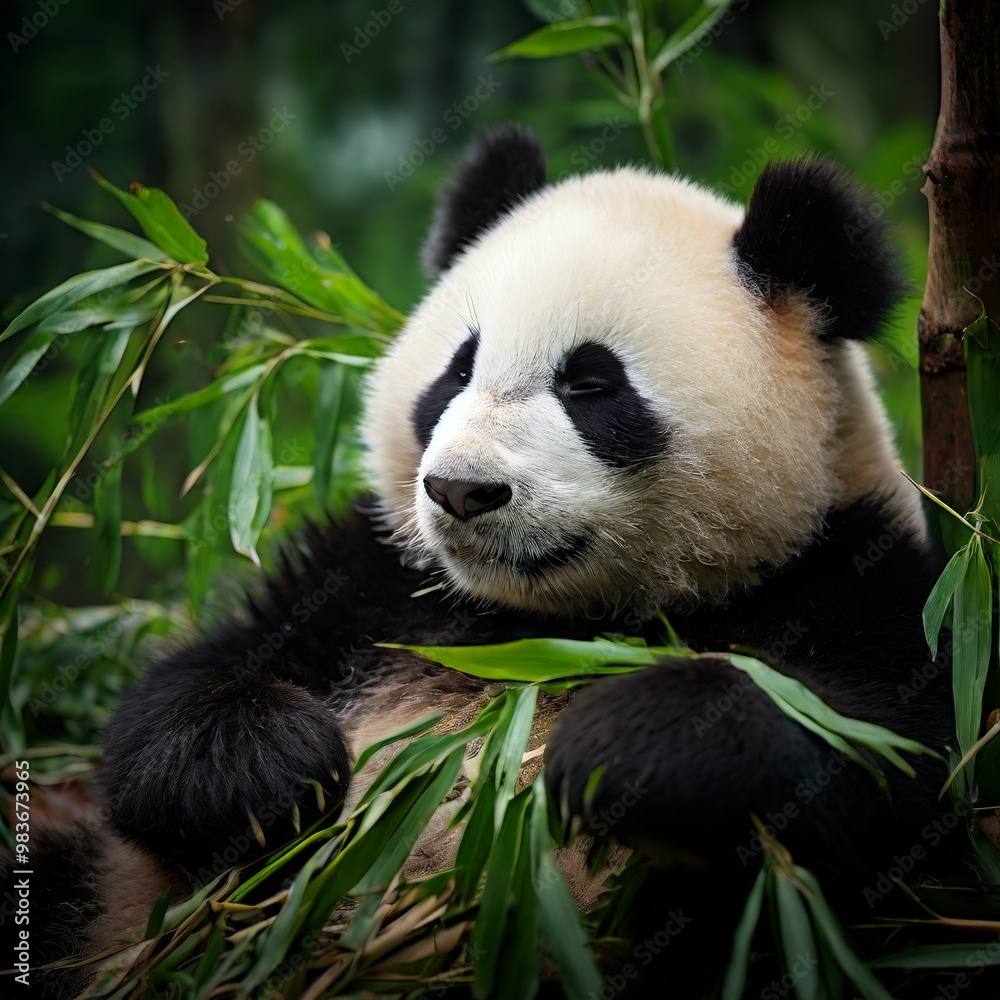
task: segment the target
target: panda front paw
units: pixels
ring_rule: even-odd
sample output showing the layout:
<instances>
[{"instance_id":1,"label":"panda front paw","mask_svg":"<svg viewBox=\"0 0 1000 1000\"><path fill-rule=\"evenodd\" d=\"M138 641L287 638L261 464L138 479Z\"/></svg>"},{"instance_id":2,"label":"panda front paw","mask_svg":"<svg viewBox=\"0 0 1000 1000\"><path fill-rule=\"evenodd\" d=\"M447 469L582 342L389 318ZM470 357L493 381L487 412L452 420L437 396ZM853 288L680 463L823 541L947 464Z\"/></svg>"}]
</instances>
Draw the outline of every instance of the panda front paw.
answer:
<instances>
[{"instance_id":1,"label":"panda front paw","mask_svg":"<svg viewBox=\"0 0 1000 1000\"><path fill-rule=\"evenodd\" d=\"M177 695L169 702L157 688L142 684L127 693L105 733L104 802L110 819L120 831L163 856L194 868L216 855L222 869L282 843L342 802L352 773L345 740L333 712L306 689L272 678L250 678Z\"/></svg>"},{"instance_id":2,"label":"panda front paw","mask_svg":"<svg viewBox=\"0 0 1000 1000\"><path fill-rule=\"evenodd\" d=\"M701 859L724 850L730 853L735 821L746 821L750 810L767 801L767 776L777 768L773 753L794 726L758 688L725 660L708 658L694 660L677 658L633 674L603 679L577 695L561 715L546 752L545 767L549 791L561 806L566 820L583 821L582 831L600 839L610 836L654 852Z\"/></svg>"}]
</instances>

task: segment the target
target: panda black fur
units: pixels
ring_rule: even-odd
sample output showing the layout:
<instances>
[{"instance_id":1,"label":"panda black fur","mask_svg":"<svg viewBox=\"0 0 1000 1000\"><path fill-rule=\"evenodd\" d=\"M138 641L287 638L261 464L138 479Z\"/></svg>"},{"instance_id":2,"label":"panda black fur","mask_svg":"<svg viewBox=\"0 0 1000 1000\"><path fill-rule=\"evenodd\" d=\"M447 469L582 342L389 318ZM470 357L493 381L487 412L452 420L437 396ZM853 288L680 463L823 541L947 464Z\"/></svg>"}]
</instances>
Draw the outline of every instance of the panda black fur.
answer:
<instances>
[{"instance_id":1,"label":"panda black fur","mask_svg":"<svg viewBox=\"0 0 1000 1000\"><path fill-rule=\"evenodd\" d=\"M343 523L307 529L245 613L153 665L146 679L126 692L104 735L104 808L117 845L202 874L238 839L246 845L251 812L270 847L334 803L360 795L363 780L350 786L351 761L365 744L434 708L457 715L486 698L484 683L374 643L473 644L536 636L592 637L607 630L662 640L661 608L687 643L706 652L748 646L841 711L941 749L952 733L947 672L905 702L897 691L928 660L919 613L935 577L919 505L899 473L886 421L857 343L875 336L904 286L885 232L860 191L834 165L814 159L765 167L746 212L685 181L625 168L546 186L544 159L531 133L511 125L479 138L443 194L423 260L439 279L370 379L364 429L376 499ZM912 781L888 768L891 805L863 769L831 760L831 747L792 721L722 658L600 680L569 701L548 741L544 767L551 792L581 815L590 773L606 767L589 813L617 817L609 832L671 866L637 909L665 913L684 904L695 917L676 960L703 987L716 979L725 953L741 888L756 871L739 853L752 843L750 817L795 813L780 836L796 857L858 903L861 889L932 817L944 768L923 758ZM857 562L886 534L894 543L876 563ZM807 802L797 790L821 772L831 780Z\"/></svg>"}]
</instances>

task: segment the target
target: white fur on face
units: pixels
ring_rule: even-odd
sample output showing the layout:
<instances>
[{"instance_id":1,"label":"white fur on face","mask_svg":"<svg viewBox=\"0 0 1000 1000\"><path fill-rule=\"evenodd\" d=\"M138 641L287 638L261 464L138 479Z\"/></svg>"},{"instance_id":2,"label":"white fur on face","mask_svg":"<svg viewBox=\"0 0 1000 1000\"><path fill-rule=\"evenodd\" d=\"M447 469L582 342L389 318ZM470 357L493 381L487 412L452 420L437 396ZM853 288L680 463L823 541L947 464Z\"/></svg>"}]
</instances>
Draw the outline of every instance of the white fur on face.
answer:
<instances>
[{"instance_id":1,"label":"white fur on face","mask_svg":"<svg viewBox=\"0 0 1000 1000\"><path fill-rule=\"evenodd\" d=\"M814 311L795 299L777 313L740 283L730 245L743 211L684 181L626 168L569 180L540 192L467 251L433 288L370 379L365 434L373 483L400 544L416 564L442 568L449 583L465 592L504 605L548 612L646 611L682 598L711 599L756 581L759 566L788 559L820 527L825 511L873 491L897 497L901 518L913 516L896 483L898 468L866 370L847 345L823 344L813 336ZM590 453L552 389L554 372L574 347L590 342L606 346L621 359L632 383L670 432L661 455L633 469L609 468ZM481 337L471 382L448 406L424 451L412 427L412 407L474 329ZM462 522L431 502L422 485L425 476L511 486L510 503ZM863 462L851 461L847 452L869 433L877 442ZM546 557L562 564L545 570Z\"/></svg>"}]
</instances>

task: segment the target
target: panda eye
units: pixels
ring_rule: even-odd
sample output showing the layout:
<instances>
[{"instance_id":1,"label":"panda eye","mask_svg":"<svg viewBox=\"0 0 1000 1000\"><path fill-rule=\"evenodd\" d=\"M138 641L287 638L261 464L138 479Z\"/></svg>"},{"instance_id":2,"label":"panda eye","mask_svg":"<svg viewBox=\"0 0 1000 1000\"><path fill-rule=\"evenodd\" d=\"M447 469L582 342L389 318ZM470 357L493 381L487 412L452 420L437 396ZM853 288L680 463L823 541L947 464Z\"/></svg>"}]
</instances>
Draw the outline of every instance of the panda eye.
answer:
<instances>
[{"instance_id":1,"label":"panda eye","mask_svg":"<svg viewBox=\"0 0 1000 1000\"><path fill-rule=\"evenodd\" d=\"M612 392L612 386L605 380L593 377L587 377L573 380L565 383L562 387L563 394L570 397L593 396Z\"/></svg>"},{"instance_id":2,"label":"panda eye","mask_svg":"<svg viewBox=\"0 0 1000 1000\"><path fill-rule=\"evenodd\" d=\"M577 403L583 405L617 395L627 382L622 364L610 350L598 344L586 343L575 348L556 370L553 389L565 404Z\"/></svg>"}]
</instances>

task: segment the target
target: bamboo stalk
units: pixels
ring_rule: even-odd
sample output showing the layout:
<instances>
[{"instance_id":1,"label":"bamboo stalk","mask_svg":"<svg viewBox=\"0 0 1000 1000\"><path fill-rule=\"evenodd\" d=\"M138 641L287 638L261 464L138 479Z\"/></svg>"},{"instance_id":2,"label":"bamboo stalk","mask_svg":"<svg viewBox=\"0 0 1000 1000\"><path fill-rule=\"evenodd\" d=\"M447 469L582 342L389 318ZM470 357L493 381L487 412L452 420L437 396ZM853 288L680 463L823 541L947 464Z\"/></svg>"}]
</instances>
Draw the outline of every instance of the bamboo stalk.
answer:
<instances>
[{"instance_id":1,"label":"bamboo stalk","mask_svg":"<svg viewBox=\"0 0 1000 1000\"><path fill-rule=\"evenodd\" d=\"M918 323L923 419L924 483L962 512L974 507L976 462L968 410L961 332L979 315L979 298L989 318L1000 319L1000 66L997 49L1000 6L975 0L946 0L940 19L941 75L940 111L931 154L923 169L927 179L922 190L929 203L930 233L927 286Z\"/></svg>"}]
</instances>

